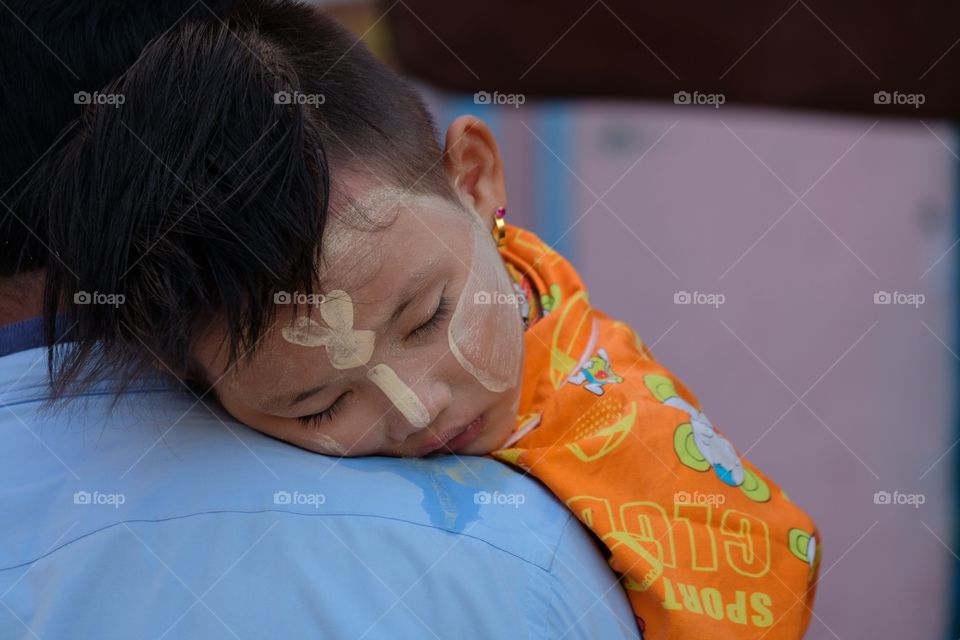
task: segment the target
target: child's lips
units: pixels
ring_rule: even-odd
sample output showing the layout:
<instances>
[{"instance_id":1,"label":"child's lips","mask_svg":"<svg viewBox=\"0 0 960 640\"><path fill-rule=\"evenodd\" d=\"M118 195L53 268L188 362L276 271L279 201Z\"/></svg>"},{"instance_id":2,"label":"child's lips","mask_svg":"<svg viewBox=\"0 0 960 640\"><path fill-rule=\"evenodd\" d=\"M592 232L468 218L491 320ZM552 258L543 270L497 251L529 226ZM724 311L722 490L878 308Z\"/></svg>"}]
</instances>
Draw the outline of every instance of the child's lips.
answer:
<instances>
[{"instance_id":1,"label":"child's lips","mask_svg":"<svg viewBox=\"0 0 960 640\"><path fill-rule=\"evenodd\" d=\"M484 413L467 427L460 435L446 443L445 447L450 453L456 452L464 448L476 440L483 431L486 425L486 417Z\"/></svg>"},{"instance_id":2,"label":"child's lips","mask_svg":"<svg viewBox=\"0 0 960 640\"><path fill-rule=\"evenodd\" d=\"M423 446L416 454L417 457L422 457L441 450L446 453L453 453L473 442L482 432L486 424L486 415L482 414L472 422L456 429L449 433L441 437L437 438Z\"/></svg>"}]
</instances>

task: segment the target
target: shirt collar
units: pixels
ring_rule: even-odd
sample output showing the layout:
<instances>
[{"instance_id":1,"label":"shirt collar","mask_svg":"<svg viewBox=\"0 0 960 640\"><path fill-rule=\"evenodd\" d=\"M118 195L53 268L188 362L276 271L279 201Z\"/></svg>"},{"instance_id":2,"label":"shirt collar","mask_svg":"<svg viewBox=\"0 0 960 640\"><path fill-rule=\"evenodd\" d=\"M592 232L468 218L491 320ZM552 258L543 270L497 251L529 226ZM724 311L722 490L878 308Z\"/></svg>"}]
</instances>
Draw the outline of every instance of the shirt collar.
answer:
<instances>
[{"instance_id":1,"label":"shirt collar","mask_svg":"<svg viewBox=\"0 0 960 640\"><path fill-rule=\"evenodd\" d=\"M46 344L43 333L43 317L35 317L9 324L0 327L0 358L15 353L44 346ZM68 326L68 319L66 314L59 314L56 319L57 340L63 339L67 332Z\"/></svg>"}]
</instances>

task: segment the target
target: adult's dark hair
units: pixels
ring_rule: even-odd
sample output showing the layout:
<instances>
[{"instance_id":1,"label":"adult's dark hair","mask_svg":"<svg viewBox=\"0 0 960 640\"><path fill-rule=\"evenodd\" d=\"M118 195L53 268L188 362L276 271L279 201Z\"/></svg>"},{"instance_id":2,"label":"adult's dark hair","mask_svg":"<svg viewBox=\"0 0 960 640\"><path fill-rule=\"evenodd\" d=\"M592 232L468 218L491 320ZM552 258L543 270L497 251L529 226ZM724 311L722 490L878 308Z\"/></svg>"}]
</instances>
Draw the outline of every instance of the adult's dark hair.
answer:
<instances>
[{"instance_id":1,"label":"adult's dark hair","mask_svg":"<svg viewBox=\"0 0 960 640\"><path fill-rule=\"evenodd\" d=\"M454 197L443 164L434 124L417 91L377 60L351 34L313 7L286 0L243 0L223 22L184 23L152 42L122 78L103 89L104 96L122 96L122 103L91 105L82 116L79 133L47 167L42 188L50 192L51 244L61 259L49 267L45 305L54 397L108 374L119 381L118 390L156 361L202 389L212 383L192 357L199 335L214 321L225 321L229 363L251 352L276 315L275 295L279 290L314 294L332 181L352 171L399 188ZM75 341L53 348L53 318L58 305L66 303Z\"/></svg>"},{"instance_id":2,"label":"adult's dark hair","mask_svg":"<svg viewBox=\"0 0 960 640\"><path fill-rule=\"evenodd\" d=\"M88 96L122 73L139 55L146 43L179 21L193 19L214 19L233 5L233 0L153 0L146 2L106 0L6 0L0 10L0 179L0 278L45 267L48 257L45 223L40 213L25 201L18 201L30 170L59 137L71 135L72 125L81 112L84 91Z\"/></svg>"}]
</instances>

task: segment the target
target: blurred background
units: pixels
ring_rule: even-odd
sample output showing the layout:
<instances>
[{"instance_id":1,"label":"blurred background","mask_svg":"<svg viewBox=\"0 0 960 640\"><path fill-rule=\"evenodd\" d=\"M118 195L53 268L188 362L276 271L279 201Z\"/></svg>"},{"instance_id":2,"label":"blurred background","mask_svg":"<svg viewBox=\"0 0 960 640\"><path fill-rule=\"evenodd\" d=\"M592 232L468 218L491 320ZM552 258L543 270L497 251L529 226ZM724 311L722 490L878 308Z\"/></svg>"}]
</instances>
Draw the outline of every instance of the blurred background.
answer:
<instances>
[{"instance_id":1,"label":"blurred background","mask_svg":"<svg viewBox=\"0 0 960 640\"><path fill-rule=\"evenodd\" d=\"M492 125L507 164L510 221L533 230L575 263L599 309L634 326L660 360L690 385L715 424L818 522L822 536L821 578L809 638L956 638L958 546L955 400L957 384L958 141L953 121L959 116L960 6L929 2L884 6L863 2L788 1L771 3L634 3L624 0L458 3L400 0L323 4L384 59L422 88L442 130L458 115L471 112Z\"/></svg>"}]
</instances>

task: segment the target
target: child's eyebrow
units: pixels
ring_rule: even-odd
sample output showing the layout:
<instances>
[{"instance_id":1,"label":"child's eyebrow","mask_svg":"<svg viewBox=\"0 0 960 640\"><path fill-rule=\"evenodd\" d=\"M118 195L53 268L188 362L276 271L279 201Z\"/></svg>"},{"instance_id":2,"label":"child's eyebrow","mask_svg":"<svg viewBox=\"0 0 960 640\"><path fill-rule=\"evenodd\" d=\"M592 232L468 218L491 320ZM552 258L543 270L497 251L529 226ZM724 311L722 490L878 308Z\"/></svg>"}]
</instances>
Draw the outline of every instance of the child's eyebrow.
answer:
<instances>
[{"instance_id":1,"label":"child's eyebrow","mask_svg":"<svg viewBox=\"0 0 960 640\"><path fill-rule=\"evenodd\" d=\"M388 319L377 326L376 331L378 335L382 334L386 328L395 324L406 308L422 291L429 277L435 273L437 265L441 262L441 256L436 256L422 267L415 271L398 296L399 302ZM292 408L323 390L328 384L324 383L298 392L276 396L267 400L263 405L261 411L267 413L283 408L288 409Z\"/></svg>"}]
</instances>

